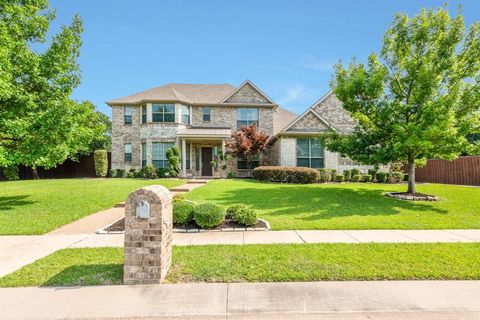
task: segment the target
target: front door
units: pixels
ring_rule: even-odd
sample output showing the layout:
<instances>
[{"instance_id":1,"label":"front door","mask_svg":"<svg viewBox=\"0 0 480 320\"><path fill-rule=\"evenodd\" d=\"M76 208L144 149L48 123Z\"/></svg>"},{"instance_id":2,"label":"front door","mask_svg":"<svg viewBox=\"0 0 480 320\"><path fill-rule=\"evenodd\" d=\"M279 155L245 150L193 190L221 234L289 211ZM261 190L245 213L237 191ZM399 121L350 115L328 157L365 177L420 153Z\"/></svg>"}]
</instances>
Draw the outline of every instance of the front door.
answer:
<instances>
[{"instance_id":1,"label":"front door","mask_svg":"<svg viewBox=\"0 0 480 320\"><path fill-rule=\"evenodd\" d=\"M212 155L212 147L202 147L202 176L212 176L212 168L211 161L213 160Z\"/></svg>"}]
</instances>

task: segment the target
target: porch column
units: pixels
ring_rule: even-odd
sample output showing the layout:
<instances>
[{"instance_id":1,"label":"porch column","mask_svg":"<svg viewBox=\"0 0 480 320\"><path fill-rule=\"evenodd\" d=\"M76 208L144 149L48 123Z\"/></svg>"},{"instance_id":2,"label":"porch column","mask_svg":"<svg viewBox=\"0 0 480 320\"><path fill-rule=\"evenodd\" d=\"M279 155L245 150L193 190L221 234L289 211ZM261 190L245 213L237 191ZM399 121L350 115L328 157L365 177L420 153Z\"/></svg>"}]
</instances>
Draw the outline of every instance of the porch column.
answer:
<instances>
[{"instance_id":1,"label":"porch column","mask_svg":"<svg viewBox=\"0 0 480 320\"><path fill-rule=\"evenodd\" d=\"M182 169L182 173L183 177L186 177L187 174L186 169L186 141L183 137L181 140L182 147L181 148L181 153Z\"/></svg>"},{"instance_id":2,"label":"porch column","mask_svg":"<svg viewBox=\"0 0 480 320\"><path fill-rule=\"evenodd\" d=\"M226 142L224 138L222 140L222 153L225 157L225 151L226 153L225 146Z\"/></svg>"}]
</instances>

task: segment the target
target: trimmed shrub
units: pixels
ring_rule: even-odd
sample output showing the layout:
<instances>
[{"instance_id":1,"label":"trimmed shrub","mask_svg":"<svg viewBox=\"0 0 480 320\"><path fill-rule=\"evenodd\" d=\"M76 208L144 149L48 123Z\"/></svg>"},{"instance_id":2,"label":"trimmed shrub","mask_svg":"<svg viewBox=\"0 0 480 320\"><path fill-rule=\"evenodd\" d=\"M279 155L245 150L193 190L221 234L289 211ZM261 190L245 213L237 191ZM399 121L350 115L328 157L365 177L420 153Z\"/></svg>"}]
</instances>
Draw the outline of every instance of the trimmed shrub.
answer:
<instances>
[{"instance_id":1,"label":"trimmed shrub","mask_svg":"<svg viewBox=\"0 0 480 320\"><path fill-rule=\"evenodd\" d=\"M375 178L376 177L376 173L379 171L376 169L368 169L367 173L373 177L371 178Z\"/></svg>"},{"instance_id":2,"label":"trimmed shrub","mask_svg":"<svg viewBox=\"0 0 480 320\"><path fill-rule=\"evenodd\" d=\"M235 173L233 172L229 172L227 175L227 179L231 179L235 178Z\"/></svg>"},{"instance_id":3,"label":"trimmed shrub","mask_svg":"<svg viewBox=\"0 0 480 320\"><path fill-rule=\"evenodd\" d=\"M118 172L114 169L110 169L112 170L109 170L109 177L111 178L115 178L116 176L116 172Z\"/></svg>"},{"instance_id":4,"label":"trimmed shrub","mask_svg":"<svg viewBox=\"0 0 480 320\"><path fill-rule=\"evenodd\" d=\"M127 177L127 171L124 169L116 169L116 177L119 178L123 178Z\"/></svg>"},{"instance_id":5,"label":"trimmed shrub","mask_svg":"<svg viewBox=\"0 0 480 320\"><path fill-rule=\"evenodd\" d=\"M129 171L127 174L127 178L134 178L134 172Z\"/></svg>"},{"instance_id":6,"label":"trimmed shrub","mask_svg":"<svg viewBox=\"0 0 480 320\"><path fill-rule=\"evenodd\" d=\"M180 173L181 170L180 165L180 151L178 147L174 146L172 147L166 151L166 155L169 165L169 175L173 177L178 177Z\"/></svg>"},{"instance_id":7,"label":"trimmed shrub","mask_svg":"<svg viewBox=\"0 0 480 320\"><path fill-rule=\"evenodd\" d=\"M185 201L186 199L184 194L182 193L177 193L173 198L173 203Z\"/></svg>"},{"instance_id":8,"label":"trimmed shrub","mask_svg":"<svg viewBox=\"0 0 480 320\"><path fill-rule=\"evenodd\" d=\"M372 180L372 175L368 174L366 174L362 176L362 181L365 182L371 182Z\"/></svg>"},{"instance_id":9,"label":"trimmed shrub","mask_svg":"<svg viewBox=\"0 0 480 320\"><path fill-rule=\"evenodd\" d=\"M344 170L343 173L345 182L346 181L350 181L352 176L351 174L351 170Z\"/></svg>"},{"instance_id":10,"label":"trimmed shrub","mask_svg":"<svg viewBox=\"0 0 480 320\"><path fill-rule=\"evenodd\" d=\"M255 225L257 220L257 216L256 211L250 208L246 207L238 209L234 212L234 213L232 217L233 220L242 225L247 226L251 226Z\"/></svg>"},{"instance_id":11,"label":"trimmed shrub","mask_svg":"<svg viewBox=\"0 0 480 320\"><path fill-rule=\"evenodd\" d=\"M359 182L362 178L363 177L359 174L354 175L352 177L352 181L355 182Z\"/></svg>"},{"instance_id":12,"label":"trimmed shrub","mask_svg":"<svg viewBox=\"0 0 480 320\"><path fill-rule=\"evenodd\" d=\"M387 179L387 173L385 172L377 172L375 176L377 182L382 183L386 181Z\"/></svg>"},{"instance_id":13,"label":"trimmed shrub","mask_svg":"<svg viewBox=\"0 0 480 320\"><path fill-rule=\"evenodd\" d=\"M142 178L153 179L157 178L156 169L153 165L147 165L140 170L139 175Z\"/></svg>"},{"instance_id":14,"label":"trimmed shrub","mask_svg":"<svg viewBox=\"0 0 480 320\"><path fill-rule=\"evenodd\" d=\"M226 211L226 218L231 219L233 219L233 217L236 213L238 211L242 209L249 208L245 205L240 203L238 204L234 204L228 207Z\"/></svg>"},{"instance_id":15,"label":"trimmed shrub","mask_svg":"<svg viewBox=\"0 0 480 320\"><path fill-rule=\"evenodd\" d=\"M193 213L194 215L194 219L198 226L205 228L213 228L218 226L224 221L225 217L225 213L224 209L220 206L215 204L209 203L204 203L206 204L201 204L194 207Z\"/></svg>"},{"instance_id":16,"label":"trimmed shrub","mask_svg":"<svg viewBox=\"0 0 480 320\"><path fill-rule=\"evenodd\" d=\"M404 176L403 172L399 171L393 171L395 172L391 172L389 176L389 182L394 183L398 183L404 180Z\"/></svg>"},{"instance_id":17,"label":"trimmed shrub","mask_svg":"<svg viewBox=\"0 0 480 320\"><path fill-rule=\"evenodd\" d=\"M334 181L336 176L337 176L337 170L335 169L330 169L331 179L331 181Z\"/></svg>"},{"instance_id":18,"label":"trimmed shrub","mask_svg":"<svg viewBox=\"0 0 480 320\"><path fill-rule=\"evenodd\" d=\"M7 167L3 168L3 174L7 180L12 181L19 180L18 169L18 167L16 166L9 166L11 167Z\"/></svg>"},{"instance_id":19,"label":"trimmed shrub","mask_svg":"<svg viewBox=\"0 0 480 320\"><path fill-rule=\"evenodd\" d=\"M173 202L173 223L176 224L183 225L193 221L193 213L195 206L192 202L183 201Z\"/></svg>"},{"instance_id":20,"label":"trimmed shrub","mask_svg":"<svg viewBox=\"0 0 480 320\"><path fill-rule=\"evenodd\" d=\"M358 175L360 174L360 170L356 168L352 169L351 170L351 175L353 179L353 176Z\"/></svg>"},{"instance_id":21,"label":"trimmed shrub","mask_svg":"<svg viewBox=\"0 0 480 320\"><path fill-rule=\"evenodd\" d=\"M159 168L156 170L156 174L158 178L164 178L168 176L169 174L169 170L165 168Z\"/></svg>"},{"instance_id":22,"label":"trimmed shrub","mask_svg":"<svg viewBox=\"0 0 480 320\"><path fill-rule=\"evenodd\" d=\"M108 162L107 151L105 150L97 150L95 151L94 152L94 161L95 173L97 177L106 177L106 176L108 172Z\"/></svg>"},{"instance_id":23,"label":"trimmed shrub","mask_svg":"<svg viewBox=\"0 0 480 320\"><path fill-rule=\"evenodd\" d=\"M315 169L303 167L293 167L271 166L262 166L254 169L252 174L254 179L261 181L279 182L286 183L292 183L303 184L314 183L319 181L320 175L319 171Z\"/></svg>"},{"instance_id":24,"label":"trimmed shrub","mask_svg":"<svg viewBox=\"0 0 480 320\"><path fill-rule=\"evenodd\" d=\"M338 182L343 182L345 179L344 175L336 175L335 177L335 181Z\"/></svg>"},{"instance_id":25,"label":"trimmed shrub","mask_svg":"<svg viewBox=\"0 0 480 320\"><path fill-rule=\"evenodd\" d=\"M321 182L330 182L332 180L332 176L331 171L330 169L322 168L323 169L319 169L320 179Z\"/></svg>"}]
</instances>

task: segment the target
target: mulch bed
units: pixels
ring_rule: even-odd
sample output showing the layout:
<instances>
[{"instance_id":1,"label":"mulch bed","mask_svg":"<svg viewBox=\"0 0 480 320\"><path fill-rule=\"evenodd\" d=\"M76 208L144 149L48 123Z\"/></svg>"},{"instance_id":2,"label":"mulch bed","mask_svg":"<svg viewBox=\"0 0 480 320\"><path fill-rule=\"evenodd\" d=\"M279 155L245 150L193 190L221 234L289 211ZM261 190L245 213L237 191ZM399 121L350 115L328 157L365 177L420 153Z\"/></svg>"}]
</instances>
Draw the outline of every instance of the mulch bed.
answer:
<instances>
[{"instance_id":1,"label":"mulch bed","mask_svg":"<svg viewBox=\"0 0 480 320\"><path fill-rule=\"evenodd\" d=\"M402 200L421 201L437 201L440 199L439 198L435 196L422 193L415 193L415 194L404 192L390 192L392 193L387 193L387 196L395 198Z\"/></svg>"},{"instance_id":2,"label":"mulch bed","mask_svg":"<svg viewBox=\"0 0 480 320\"><path fill-rule=\"evenodd\" d=\"M236 229L245 229L245 226L241 225L234 221L227 218L224 222L215 228L209 230ZM125 219L123 218L103 230L109 232L121 232L125 230ZM184 230L193 229L200 229L196 224L192 223L187 225L174 225L173 228L176 229L186 229ZM268 227L264 220L257 220L256 224L250 228L260 229L263 228L267 229Z\"/></svg>"}]
</instances>

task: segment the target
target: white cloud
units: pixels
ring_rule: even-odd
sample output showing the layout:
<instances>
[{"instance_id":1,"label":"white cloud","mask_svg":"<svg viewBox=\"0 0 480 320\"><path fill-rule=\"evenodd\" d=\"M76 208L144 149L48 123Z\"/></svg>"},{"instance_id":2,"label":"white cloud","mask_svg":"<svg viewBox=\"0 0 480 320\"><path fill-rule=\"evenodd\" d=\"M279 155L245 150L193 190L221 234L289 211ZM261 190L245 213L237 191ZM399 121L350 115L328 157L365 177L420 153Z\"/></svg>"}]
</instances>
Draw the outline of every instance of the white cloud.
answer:
<instances>
[{"instance_id":1,"label":"white cloud","mask_svg":"<svg viewBox=\"0 0 480 320\"><path fill-rule=\"evenodd\" d=\"M332 72L333 70L333 63L322 60L312 57L307 57L304 61L298 64L299 67L304 69L317 71L326 72Z\"/></svg>"}]
</instances>

